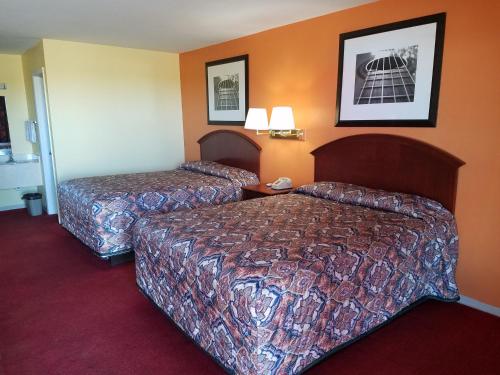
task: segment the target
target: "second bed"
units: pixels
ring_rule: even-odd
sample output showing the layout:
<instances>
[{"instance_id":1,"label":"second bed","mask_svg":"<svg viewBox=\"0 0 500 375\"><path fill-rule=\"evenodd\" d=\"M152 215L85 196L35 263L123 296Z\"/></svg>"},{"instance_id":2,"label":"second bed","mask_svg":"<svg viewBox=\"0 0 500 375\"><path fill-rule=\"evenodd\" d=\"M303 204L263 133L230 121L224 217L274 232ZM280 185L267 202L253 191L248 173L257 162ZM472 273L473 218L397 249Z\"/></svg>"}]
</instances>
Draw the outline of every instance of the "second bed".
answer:
<instances>
[{"instance_id":1,"label":"second bed","mask_svg":"<svg viewBox=\"0 0 500 375\"><path fill-rule=\"evenodd\" d=\"M163 213L200 207L217 205L240 200L242 196L242 186L257 184L260 166L260 147L249 138L239 133L231 131L220 130L209 133L198 141L202 160L184 163L177 170L156 172L82 178L62 182L58 187L59 209L59 217L62 225L85 244L92 249L95 254L104 259L110 258L115 261L119 256L132 252L132 228L141 216L153 213Z\"/></svg>"}]
</instances>

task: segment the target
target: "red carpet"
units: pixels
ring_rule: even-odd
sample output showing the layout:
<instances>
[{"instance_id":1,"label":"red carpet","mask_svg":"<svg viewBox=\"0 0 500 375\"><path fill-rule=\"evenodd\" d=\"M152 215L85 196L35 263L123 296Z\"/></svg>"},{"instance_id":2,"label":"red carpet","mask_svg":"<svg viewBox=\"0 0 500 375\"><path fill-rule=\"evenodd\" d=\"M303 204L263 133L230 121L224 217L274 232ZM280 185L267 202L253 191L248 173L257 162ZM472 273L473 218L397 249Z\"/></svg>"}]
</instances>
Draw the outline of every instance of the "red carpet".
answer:
<instances>
[{"instance_id":1,"label":"red carpet","mask_svg":"<svg viewBox=\"0 0 500 375\"><path fill-rule=\"evenodd\" d=\"M29 217L23 211L0 212L0 374L223 374L222 370L204 353L179 332L137 289L134 277L134 267L131 263L111 268L91 254L88 249L57 224L56 217ZM425 303L378 331L334 355L308 372L308 374L497 374L500 370L500 319L458 304L429 301Z\"/></svg>"}]
</instances>

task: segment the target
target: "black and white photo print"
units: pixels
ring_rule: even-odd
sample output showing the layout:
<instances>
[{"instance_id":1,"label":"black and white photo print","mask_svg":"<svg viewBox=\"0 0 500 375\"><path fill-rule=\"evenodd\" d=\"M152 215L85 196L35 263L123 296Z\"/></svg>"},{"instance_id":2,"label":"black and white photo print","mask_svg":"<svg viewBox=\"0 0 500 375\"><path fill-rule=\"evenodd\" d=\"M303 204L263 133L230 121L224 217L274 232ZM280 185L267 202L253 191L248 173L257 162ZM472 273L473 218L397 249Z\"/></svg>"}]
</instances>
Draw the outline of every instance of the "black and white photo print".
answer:
<instances>
[{"instance_id":1,"label":"black and white photo print","mask_svg":"<svg viewBox=\"0 0 500 375\"><path fill-rule=\"evenodd\" d=\"M239 110L239 74L234 74L223 77L219 76L214 77L214 87L215 109L216 111L227 110Z\"/></svg>"},{"instance_id":2,"label":"black and white photo print","mask_svg":"<svg viewBox=\"0 0 500 375\"><path fill-rule=\"evenodd\" d=\"M414 101L416 78L416 72L418 53L418 45L408 47L388 49L371 53L364 53L356 55L356 71L354 97L353 105L366 104L397 103L410 102Z\"/></svg>"}]
</instances>

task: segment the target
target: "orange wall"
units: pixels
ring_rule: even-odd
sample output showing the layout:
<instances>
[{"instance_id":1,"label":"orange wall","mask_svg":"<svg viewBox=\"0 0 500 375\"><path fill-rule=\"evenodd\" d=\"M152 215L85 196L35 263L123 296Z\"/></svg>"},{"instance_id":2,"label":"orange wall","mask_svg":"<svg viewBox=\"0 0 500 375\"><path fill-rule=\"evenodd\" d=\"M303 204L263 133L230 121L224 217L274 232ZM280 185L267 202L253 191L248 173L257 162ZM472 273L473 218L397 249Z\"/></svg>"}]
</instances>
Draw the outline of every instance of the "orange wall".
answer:
<instances>
[{"instance_id":1,"label":"orange wall","mask_svg":"<svg viewBox=\"0 0 500 375\"><path fill-rule=\"evenodd\" d=\"M500 3L492 0L422 0L416 1L385 0L278 28L213 46L181 54L180 58L182 98L186 160L199 159L198 140L205 133L221 128L243 131L241 127L208 126L206 116L205 79L204 62L249 53L250 107L266 107L269 113L274 105L293 105L297 127L306 129L306 142L271 139L246 132L262 146L262 181L269 181L281 175L290 176L297 185L313 181L313 159L308 152L334 139L360 133L392 133L419 139L437 146L457 156L467 163L460 171L456 213L461 241L458 280L462 294L495 306L500 306L500 102L498 66L500 59L498 21L500 17ZM338 41L340 33L436 13L447 12L444 55L437 127L424 129L406 128L334 128L338 61ZM481 69L472 75L473 69Z\"/></svg>"}]
</instances>

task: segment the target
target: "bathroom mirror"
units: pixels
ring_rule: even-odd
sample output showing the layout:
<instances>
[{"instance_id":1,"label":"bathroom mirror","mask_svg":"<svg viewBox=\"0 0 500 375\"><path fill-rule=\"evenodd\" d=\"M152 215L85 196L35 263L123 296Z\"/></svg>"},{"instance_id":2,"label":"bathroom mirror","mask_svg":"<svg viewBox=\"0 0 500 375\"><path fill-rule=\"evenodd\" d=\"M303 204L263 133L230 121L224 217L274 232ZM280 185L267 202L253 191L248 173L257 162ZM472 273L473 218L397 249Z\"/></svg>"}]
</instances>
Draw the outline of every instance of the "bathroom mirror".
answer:
<instances>
[{"instance_id":1,"label":"bathroom mirror","mask_svg":"<svg viewBox=\"0 0 500 375\"><path fill-rule=\"evenodd\" d=\"M6 105L5 97L4 96L0 96L0 148L10 148L10 138L8 121Z\"/></svg>"}]
</instances>

